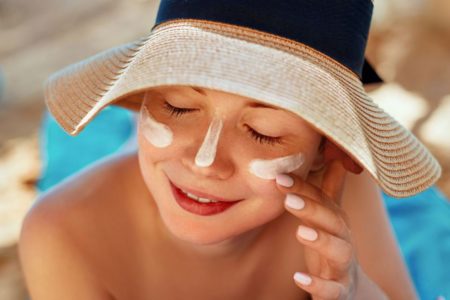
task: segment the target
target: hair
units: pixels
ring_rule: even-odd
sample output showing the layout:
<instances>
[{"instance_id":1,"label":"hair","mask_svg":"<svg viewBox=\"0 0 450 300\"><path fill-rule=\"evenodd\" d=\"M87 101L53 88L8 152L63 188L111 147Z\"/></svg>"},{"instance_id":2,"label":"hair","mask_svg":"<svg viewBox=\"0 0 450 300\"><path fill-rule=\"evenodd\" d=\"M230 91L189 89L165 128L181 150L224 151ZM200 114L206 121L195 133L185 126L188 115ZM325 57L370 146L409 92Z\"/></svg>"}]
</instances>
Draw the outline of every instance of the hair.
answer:
<instances>
[{"instance_id":1,"label":"hair","mask_svg":"<svg viewBox=\"0 0 450 300\"><path fill-rule=\"evenodd\" d=\"M321 138L321 140L318 149L317 155L323 155L324 148L326 140L326 136L322 135ZM320 173L324 168L325 166L325 164L323 164L318 167L319 168L311 169L310 172L312 174Z\"/></svg>"},{"instance_id":2,"label":"hair","mask_svg":"<svg viewBox=\"0 0 450 300\"><path fill-rule=\"evenodd\" d=\"M320 153L324 150L324 146L326 141L326 136L322 135L321 138L321 140L318 148L318 152Z\"/></svg>"}]
</instances>

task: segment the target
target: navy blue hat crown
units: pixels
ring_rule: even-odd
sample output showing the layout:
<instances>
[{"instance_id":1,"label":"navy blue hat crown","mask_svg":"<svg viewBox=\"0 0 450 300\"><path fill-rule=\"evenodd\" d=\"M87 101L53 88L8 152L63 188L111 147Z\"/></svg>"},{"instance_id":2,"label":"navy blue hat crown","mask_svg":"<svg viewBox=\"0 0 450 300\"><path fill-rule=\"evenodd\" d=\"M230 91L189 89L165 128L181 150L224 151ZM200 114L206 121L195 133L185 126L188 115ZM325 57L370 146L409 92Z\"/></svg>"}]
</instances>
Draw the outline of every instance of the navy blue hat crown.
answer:
<instances>
[{"instance_id":1,"label":"navy blue hat crown","mask_svg":"<svg viewBox=\"0 0 450 300\"><path fill-rule=\"evenodd\" d=\"M250 28L270 33L303 43L320 51L342 64L359 76L363 83L383 82L367 60L364 55L372 16L373 4L371 0L236 0L161 0L154 27L164 22L176 19L197 19L221 22Z\"/></svg>"}]
</instances>

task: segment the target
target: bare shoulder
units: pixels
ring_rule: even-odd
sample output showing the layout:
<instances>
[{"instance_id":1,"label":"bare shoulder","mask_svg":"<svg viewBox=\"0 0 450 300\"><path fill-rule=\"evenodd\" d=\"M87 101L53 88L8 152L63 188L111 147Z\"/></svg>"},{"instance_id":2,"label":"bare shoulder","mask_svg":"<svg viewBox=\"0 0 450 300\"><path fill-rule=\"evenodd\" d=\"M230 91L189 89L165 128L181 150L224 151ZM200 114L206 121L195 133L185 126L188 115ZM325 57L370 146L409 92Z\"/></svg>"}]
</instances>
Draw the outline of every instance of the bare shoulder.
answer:
<instances>
[{"instance_id":1,"label":"bare shoulder","mask_svg":"<svg viewBox=\"0 0 450 300\"><path fill-rule=\"evenodd\" d=\"M121 185L123 172L117 172L128 168L132 157L112 157L91 166L74 175L38 197L23 220L18 247L20 260L30 295L35 299L85 299L110 299L101 281L94 271L95 258L89 255L94 254L92 244L102 244L97 242L103 227L107 227L106 218L117 208L114 199L127 192L125 187ZM109 205L105 207L107 200Z\"/></svg>"},{"instance_id":2,"label":"bare shoulder","mask_svg":"<svg viewBox=\"0 0 450 300\"><path fill-rule=\"evenodd\" d=\"M133 187L130 186L130 177L134 176L137 171L137 155L127 154L126 155L112 156L96 163L68 178L38 197L29 211L25 219L35 216L45 216L55 221L62 222L67 226L74 225L81 225L88 222L92 218L99 220L106 214L115 209L118 209L119 201L125 197Z\"/></svg>"},{"instance_id":3,"label":"bare shoulder","mask_svg":"<svg viewBox=\"0 0 450 300\"><path fill-rule=\"evenodd\" d=\"M367 171L365 169L364 172L358 175L348 172L342 200L342 207L348 216L353 239L356 249L359 263L366 274L390 295L395 295L394 299L415 299L414 294L414 289L389 219L380 188ZM397 201L408 201L405 199L400 199ZM402 285L402 290L397 287Z\"/></svg>"},{"instance_id":4,"label":"bare shoulder","mask_svg":"<svg viewBox=\"0 0 450 300\"><path fill-rule=\"evenodd\" d=\"M126 192L125 186L126 182L126 178L129 174L128 170L132 169L137 159L135 154L127 153L122 155L110 156L96 162L77 173L67 178L38 197L32 207L31 212L40 207L45 206L46 210L63 209L67 209L72 210L88 204L98 204L109 196L116 195L122 188L122 192Z\"/></svg>"}]
</instances>

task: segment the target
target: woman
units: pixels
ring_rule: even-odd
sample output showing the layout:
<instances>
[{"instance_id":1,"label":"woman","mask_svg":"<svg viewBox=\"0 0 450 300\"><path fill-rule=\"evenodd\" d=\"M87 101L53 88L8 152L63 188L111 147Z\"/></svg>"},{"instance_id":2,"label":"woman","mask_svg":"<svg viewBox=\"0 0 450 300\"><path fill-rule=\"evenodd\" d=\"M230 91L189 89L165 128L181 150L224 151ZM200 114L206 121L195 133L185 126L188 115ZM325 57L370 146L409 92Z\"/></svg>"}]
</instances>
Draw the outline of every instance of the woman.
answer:
<instances>
[{"instance_id":1,"label":"woman","mask_svg":"<svg viewBox=\"0 0 450 300\"><path fill-rule=\"evenodd\" d=\"M260 41L268 36L250 30L201 21L178 22L175 17L211 18L237 16L242 10L249 12L235 24L251 18L252 2L163 1L160 6L155 34L141 43L110 52L108 58L98 56L57 75L47 91L49 108L68 132L76 135L103 106L121 99L123 106L139 111L138 150L102 162L67 180L40 198L25 219L19 247L21 259L31 296L35 299L67 298L88 299L212 299L306 299L309 293L315 299L417 299L388 223L376 182L393 195L404 196L419 191L437 179L439 172L433 157L417 141L395 122L383 123L385 132L401 132L408 143L406 149L397 136L386 134L384 142L396 147L382 149L383 154L401 153L405 164L416 148L422 150L419 177L399 161L393 166L379 156L379 146L364 124L377 124L370 116L380 118L382 111L368 102L355 103L357 92L356 74L361 70L363 50L352 54L336 51L327 42L315 40L313 35L295 35L317 48L321 45L332 58L306 48L301 66L294 57L268 48L278 39ZM369 1L314 3L297 1L277 6L269 1L259 6L256 16L271 12L272 20L254 20L252 25L277 26L279 16L308 12L298 22L322 24L320 16L351 17L357 18L338 28L342 43L353 41L356 33L342 34L349 24L369 24L372 5ZM304 82L295 94L290 93L299 85L297 75L298 68ZM364 13L355 17L348 9L362 9ZM390 172L398 177L394 183L385 176ZM70 89L68 82L78 85L79 90ZM349 126L356 117L362 123ZM293 43L280 40L279 47ZM267 63L280 62L268 70ZM230 36L247 41L229 40ZM314 69L313 60L322 68ZM159 72L150 69L159 64ZM268 47L263 50L256 41ZM189 199L198 196L208 199Z\"/></svg>"}]
</instances>

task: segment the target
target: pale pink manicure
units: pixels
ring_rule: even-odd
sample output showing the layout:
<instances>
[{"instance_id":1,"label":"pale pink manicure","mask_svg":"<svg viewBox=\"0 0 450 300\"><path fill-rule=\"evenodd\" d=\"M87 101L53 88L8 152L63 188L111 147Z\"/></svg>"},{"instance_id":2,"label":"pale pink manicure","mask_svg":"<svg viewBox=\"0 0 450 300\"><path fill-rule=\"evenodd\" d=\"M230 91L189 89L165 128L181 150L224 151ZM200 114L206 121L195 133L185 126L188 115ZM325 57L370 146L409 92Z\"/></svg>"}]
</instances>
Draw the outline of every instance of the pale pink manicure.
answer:
<instances>
[{"instance_id":1,"label":"pale pink manicure","mask_svg":"<svg viewBox=\"0 0 450 300\"><path fill-rule=\"evenodd\" d=\"M312 281L311 277L305 274L300 272L296 272L293 277L295 281L296 281L303 285L307 285L311 284Z\"/></svg>"},{"instance_id":2,"label":"pale pink manicure","mask_svg":"<svg viewBox=\"0 0 450 300\"><path fill-rule=\"evenodd\" d=\"M303 199L296 195L288 193L286 196L285 200L286 206L296 210L302 210L305 205L305 203Z\"/></svg>"},{"instance_id":3,"label":"pale pink manicure","mask_svg":"<svg viewBox=\"0 0 450 300\"><path fill-rule=\"evenodd\" d=\"M305 226L299 225L297 232L300 237L304 239L309 241L313 241L317 239L318 235L317 231L316 231L313 229Z\"/></svg>"},{"instance_id":4,"label":"pale pink manicure","mask_svg":"<svg viewBox=\"0 0 450 300\"><path fill-rule=\"evenodd\" d=\"M292 187L294 183L294 182L293 178L288 175L284 174L277 174L275 179L276 179L277 184L278 184L285 187Z\"/></svg>"}]
</instances>

